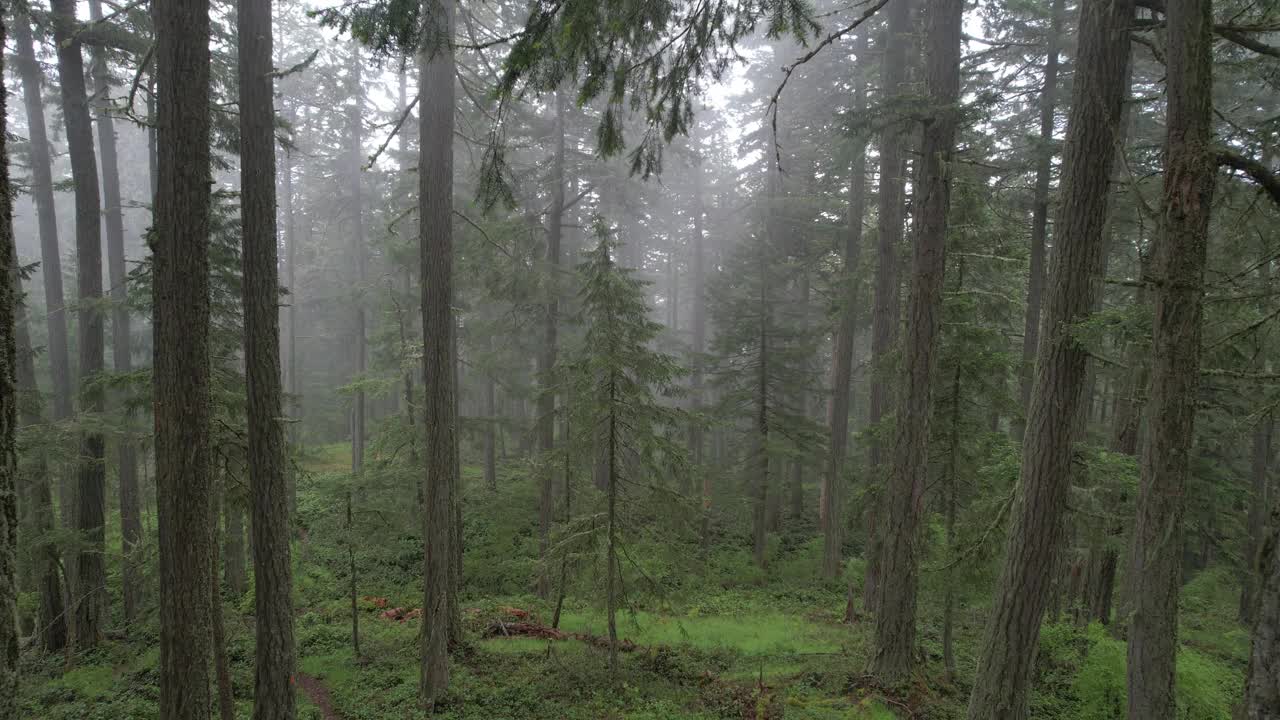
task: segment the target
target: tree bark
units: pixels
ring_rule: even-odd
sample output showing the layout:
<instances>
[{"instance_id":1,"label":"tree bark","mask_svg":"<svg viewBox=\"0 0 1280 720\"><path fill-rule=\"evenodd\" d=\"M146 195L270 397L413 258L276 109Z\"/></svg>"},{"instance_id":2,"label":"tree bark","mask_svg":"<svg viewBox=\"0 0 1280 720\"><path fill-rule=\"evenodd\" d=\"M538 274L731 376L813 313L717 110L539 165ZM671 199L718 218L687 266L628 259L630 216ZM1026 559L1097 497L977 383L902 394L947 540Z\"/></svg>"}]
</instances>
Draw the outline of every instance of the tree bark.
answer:
<instances>
[{"instance_id":1,"label":"tree bark","mask_svg":"<svg viewBox=\"0 0 1280 720\"><path fill-rule=\"evenodd\" d=\"M544 309L542 346L537 357L537 373L539 385L536 427L539 451L543 456L539 502L539 555L542 569L538 581L538 595L544 599L549 596L550 586L547 563L553 514L555 472L548 456L554 450L555 394L550 390L554 384L550 376L557 359L558 292L563 219L565 200L565 101L562 93L557 92L554 99L555 113L552 142L551 196L546 233L546 290L548 297Z\"/></svg>"},{"instance_id":2,"label":"tree bark","mask_svg":"<svg viewBox=\"0 0 1280 720\"><path fill-rule=\"evenodd\" d=\"M76 243L79 314L78 331L81 411L100 414L104 409L104 395L96 377L104 367L104 320L99 306L103 293L98 169L93 146L93 133L80 43L73 0L53 0L52 7L64 117L75 192ZM106 617L105 555L105 477L103 437L99 431L87 430L81 433L77 479L76 528L82 535L82 546L76 563L75 612L76 646L82 649L95 647L101 638Z\"/></svg>"},{"instance_id":3,"label":"tree bark","mask_svg":"<svg viewBox=\"0 0 1280 720\"><path fill-rule=\"evenodd\" d=\"M919 575L918 547L928 464L932 393L941 317L951 183L951 163L959 117L960 59L963 0L940 0L931 4L927 24L926 77L933 115L924 122L922 157L915 192L918 222L897 417L892 470L885 490L879 584L874 608L876 628L871 672L884 682L894 684L907 680L915 666L916 610Z\"/></svg>"},{"instance_id":4,"label":"tree bark","mask_svg":"<svg viewBox=\"0 0 1280 720\"><path fill-rule=\"evenodd\" d=\"M877 265L873 303L871 348L873 372L869 401L869 423L878 429L892 403L892 372L888 364L899 331L900 309L899 247L902 243L906 218L904 164L909 136L905 119L885 126L880 136L877 250ZM907 54L910 44L912 2L907 0L889 3L882 69L882 91L885 98L901 98L907 91ZM869 444L869 469L870 499L864 517L868 535L864 588L865 607L874 607L880 576L880 536L875 509L877 488L885 479L882 444L878 438L872 437Z\"/></svg>"},{"instance_id":5,"label":"tree bark","mask_svg":"<svg viewBox=\"0 0 1280 720\"><path fill-rule=\"evenodd\" d=\"M19 298L18 265L12 222L12 197L7 158L7 93L0 92L0 159L6 159L0 165L0 718L17 718L19 629L16 623L17 589L17 512L16 499L17 471L16 434L17 425L16 322ZM4 46L7 18L0 16L0 47ZM4 58L0 52L0 76L4 69Z\"/></svg>"},{"instance_id":6,"label":"tree bark","mask_svg":"<svg viewBox=\"0 0 1280 720\"><path fill-rule=\"evenodd\" d=\"M252 513L251 530L255 588L255 647L254 720L292 720L296 714L294 685L295 657L291 549L290 542L295 485L288 477L282 399L277 224L274 87L271 73L273 65L272 4L267 0L240 0L237 6L241 181L243 300L245 311L245 362L247 391L249 490ZM285 179L289 290L297 288L294 277L296 240L293 219L291 166L286 166ZM290 298L289 318L290 384L297 386L295 298Z\"/></svg>"},{"instance_id":7,"label":"tree bark","mask_svg":"<svg viewBox=\"0 0 1280 720\"><path fill-rule=\"evenodd\" d=\"M1190 469L1197 392L1199 385L1202 319L1208 229L1216 170L1216 155L1212 147L1212 73L1213 20L1211 0L1170 0L1166 17L1167 108L1162 233L1154 254L1155 297L1147 442L1143 450L1133 547L1129 569L1132 608L1128 642L1128 717L1132 720L1155 720L1176 715L1174 684L1177 643L1178 591L1181 583L1182 525L1186 479Z\"/></svg>"},{"instance_id":8,"label":"tree bark","mask_svg":"<svg viewBox=\"0 0 1280 720\"><path fill-rule=\"evenodd\" d=\"M1020 480L1014 501L1003 566L981 650L968 712L970 720L1020 720L1026 717L1040 627L1051 589L1051 572L1060 542L1074 444L1079 432L1079 410L1088 354L1072 335L1071 328L1090 313L1099 290L1109 187L1122 111L1133 8L1131 0L1084 0L1081 6L1078 54L1064 154L1060 201L1055 217L1056 238L1047 302L1021 464Z\"/></svg>"},{"instance_id":9,"label":"tree bark","mask_svg":"<svg viewBox=\"0 0 1280 720\"><path fill-rule=\"evenodd\" d=\"M1040 121L1036 152L1036 173L1034 182L1027 306L1025 317L1020 375L1020 410L1025 414L1030 402L1036 353L1039 341L1042 299L1044 286L1050 186L1054 151L1053 142L1058 84L1059 56L1066 0L1053 0L1047 37L1046 58L1043 73L1043 86L1040 97ZM1025 421L1018 417L1012 425L1015 441L1022 442L1025 430Z\"/></svg>"},{"instance_id":10,"label":"tree bark","mask_svg":"<svg viewBox=\"0 0 1280 720\"><path fill-rule=\"evenodd\" d=\"M281 413L287 407L290 421L284 459L287 509L287 525L292 532L292 525L297 509L297 473L293 463L289 461L290 448L296 448L299 443L299 428L302 411L301 404L301 381L297 357L297 308L299 300L296 272L297 234L294 203L293 170L294 166L292 149L284 148L284 166L281 174L284 199L286 281L288 294L286 316L287 330L287 356L284 360L288 398L279 400L282 406ZM295 115L289 108L286 112L286 120L292 124Z\"/></svg>"},{"instance_id":11,"label":"tree bark","mask_svg":"<svg viewBox=\"0 0 1280 720\"><path fill-rule=\"evenodd\" d=\"M1243 700L1243 720L1276 720L1280 715L1280 625L1280 503L1272 506L1270 518L1270 532L1258 553L1256 568L1262 580L1257 609L1257 619L1253 626L1253 638Z\"/></svg>"},{"instance_id":12,"label":"tree bark","mask_svg":"<svg viewBox=\"0 0 1280 720\"><path fill-rule=\"evenodd\" d=\"M158 103L158 171L153 248L155 459L159 506L160 595L161 628L160 715L168 720L208 720L210 705L209 670L210 642L209 621L212 574L209 529L211 491L209 437L210 421L209 300L210 169L210 65L208 0L155 0Z\"/></svg>"},{"instance_id":13,"label":"tree bark","mask_svg":"<svg viewBox=\"0 0 1280 720\"><path fill-rule=\"evenodd\" d=\"M423 106L420 115L419 194L423 335L427 341L424 353L425 506L424 593L420 694L422 703L430 710L449 687L448 656L452 597L453 529L457 440L455 391L456 369L455 322L453 308L453 137L455 98L455 61L451 44L454 27L454 2L424 0L421 14L436 25L433 36L445 38L447 42L426 44L420 51L420 94L434 101Z\"/></svg>"},{"instance_id":14,"label":"tree bark","mask_svg":"<svg viewBox=\"0 0 1280 720\"><path fill-rule=\"evenodd\" d=\"M843 533L843 473L849 437L849 423L854 337L856 329L856 285L860 264L863 219L866 199L866 140L860 137L854 140L853 156L850 167L850 200L841 279L844 286L832 354L831 384L832 393L828 403L829 452L821 486L819 519L823 535L822 576L830 580L841 573ZM857 114L864 111L866 88L859 80L855 86L852 113ZM861 59L869 49L866 33L859 36L855 46L855 54Z\"/></svg>"}]
</instances>

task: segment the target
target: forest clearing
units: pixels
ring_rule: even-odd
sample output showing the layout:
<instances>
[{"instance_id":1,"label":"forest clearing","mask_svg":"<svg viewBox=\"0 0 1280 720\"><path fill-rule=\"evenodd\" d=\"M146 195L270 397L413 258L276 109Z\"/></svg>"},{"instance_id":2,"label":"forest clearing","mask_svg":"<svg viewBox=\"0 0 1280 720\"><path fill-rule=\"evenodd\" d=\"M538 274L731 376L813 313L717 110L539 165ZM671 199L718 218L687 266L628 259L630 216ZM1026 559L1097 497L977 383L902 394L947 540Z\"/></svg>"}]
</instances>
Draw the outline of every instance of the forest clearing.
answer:
<instances>
[{"instance_id":1,"label":"forest clearing","mask_svg":"<svg viewBox=\"0 0 1280 720\"><path fill-rule=\"evenodd\" d=\"M0 720L1280 720L1280 498L1274 442L1280 376L1280 2L1221 0L0 0L0 498Z\"/></svg>"}]
</instances>

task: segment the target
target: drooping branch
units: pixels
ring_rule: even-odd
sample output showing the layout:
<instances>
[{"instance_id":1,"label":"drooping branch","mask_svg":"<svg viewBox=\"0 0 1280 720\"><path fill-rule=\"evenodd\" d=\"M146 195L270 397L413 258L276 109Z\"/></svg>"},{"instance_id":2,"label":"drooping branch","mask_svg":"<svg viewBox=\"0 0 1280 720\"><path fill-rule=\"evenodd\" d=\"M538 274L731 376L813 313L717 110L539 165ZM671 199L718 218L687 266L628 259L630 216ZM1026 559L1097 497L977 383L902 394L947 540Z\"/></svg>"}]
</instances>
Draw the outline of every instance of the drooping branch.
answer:
<instances>
[{"instance_id":1,"label":"drooping branch","mask_svg":"<svg viewBox=\"0 0 1280 720\"><path fill-rule=\"evenodd\" d=\"M1246 174L1264 190L1279 207L1280 205L1280 178L1262 163L1225 148L1218 148L1218 164L1238 170Z\"/></svg>"}]
</instances>

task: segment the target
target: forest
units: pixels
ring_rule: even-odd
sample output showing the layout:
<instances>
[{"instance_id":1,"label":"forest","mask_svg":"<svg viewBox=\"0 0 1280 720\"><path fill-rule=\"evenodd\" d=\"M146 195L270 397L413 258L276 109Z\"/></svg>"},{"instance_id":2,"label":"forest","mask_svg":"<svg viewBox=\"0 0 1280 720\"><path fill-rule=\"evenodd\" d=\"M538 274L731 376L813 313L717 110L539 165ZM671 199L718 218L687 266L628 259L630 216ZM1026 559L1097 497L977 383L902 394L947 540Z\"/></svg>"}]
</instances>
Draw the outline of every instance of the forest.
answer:
<instances>
[{"instance_id":1,"label":"forest","mask_svg":"<svg viewBox=\"0 0 1280 720\"><path fill-rule=\"evenodd\" d=\"M1280 400L1280 22L1278 0L47 0L0 2L0 720L1280 720L1280 481L1273 443Z\"/></svg>"}]
</instances>

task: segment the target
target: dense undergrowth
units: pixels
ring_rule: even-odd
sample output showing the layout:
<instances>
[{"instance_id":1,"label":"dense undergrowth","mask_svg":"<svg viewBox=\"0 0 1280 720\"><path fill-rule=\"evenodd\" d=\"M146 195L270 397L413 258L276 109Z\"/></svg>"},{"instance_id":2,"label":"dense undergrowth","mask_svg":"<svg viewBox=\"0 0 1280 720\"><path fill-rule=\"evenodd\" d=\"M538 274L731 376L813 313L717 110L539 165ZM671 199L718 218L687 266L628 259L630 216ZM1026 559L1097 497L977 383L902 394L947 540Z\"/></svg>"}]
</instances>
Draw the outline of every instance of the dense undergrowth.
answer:
<instances>
[{"instance_id":1,"label":"dense undergrowth","mask_svg":"<svg viewBox=\"0 0 1280 720\"><path fill-rule=\"evenodd\" d=\"M843 624L846 587L818 579L820 544L804 526L774 539L767 571L753 566L747 539L720 537L711 551L638 539L626 571L628 606L618 633L636 647L624 653L618 678L610 678L602 650L581 638L604 633L595 562L579 557L570 570L561 627L580 639L551 640L494 633L495 623L514 609L529 612L531 621L550 625L554 604L531 594L539 566L532 518L536 489L518 465L501 475L497 492L485 489L473 468L465 469L466 580L463 601L469 643L456 659L450 701L438 717L462 720L547 719L710 720L720 718L962 718L989 590L989 569L977 568L962 577L956 621L957 681L946 683L942 659L940 573L926 574L922 586L921 634L924 669L910 687L874 688L863 674L870 627L867 621ZM350 483L341 449L328 447L310 454L299 503L300 534L294 546L299 671L328 689L334 714L347 720L405 720L417 717L418 622L383 618L386 609L420 607L420 551L413 524L394 508L365 500L355 528L334 520L334 496ZM156 718L158 694L158 622L153 612L98 649L71 659L23 654L22 717L55 720L127 720ZM1181 719L1229 720L1245 668L1248 637L1235 620L1235 595L1225 569L1211 569L1191 578L1183 593L1178 683ZM1123 718L1125 645L1101 626L1079 627L1063 617L1043 627L1032 716L1051 720ZM224 597L228 654L239 718L251 716L253 643L251 588L243 597ZM360 600L360 656L353 653L349 598L349 548L355 552ZM301 719L326 720L323 711L300 689ZM406 481L393 472L360 486L372 498L378 483ZM859 578L862 570L854 560L848 574Z\"/></svg>"}]
</instances>

